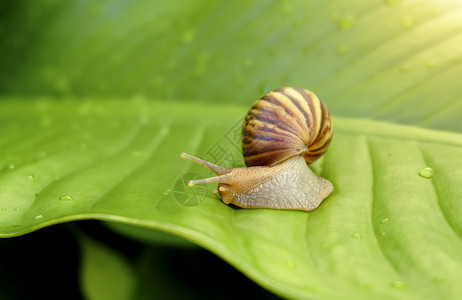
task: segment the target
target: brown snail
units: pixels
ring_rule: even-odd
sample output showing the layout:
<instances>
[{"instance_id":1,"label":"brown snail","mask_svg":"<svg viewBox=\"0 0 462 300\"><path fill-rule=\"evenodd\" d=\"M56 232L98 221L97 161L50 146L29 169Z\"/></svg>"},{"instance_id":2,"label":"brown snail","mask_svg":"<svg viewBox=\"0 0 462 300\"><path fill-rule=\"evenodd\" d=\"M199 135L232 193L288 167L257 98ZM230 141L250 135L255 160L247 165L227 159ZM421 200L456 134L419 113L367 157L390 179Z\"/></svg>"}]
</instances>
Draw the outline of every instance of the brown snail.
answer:
<instances>
[{"instance_id":1,"label":"brown snail","mask_svg":"<svg viewBox=\"0 0 462 300\"><path fill-rule=\"evenodd\" d=\"M308 165L316 160L326 152L332 137L332 123L331 118L324 104L309 90L288 87L269 92L254 103L245 117L242 130L242 149L246 168L227 169L184 153L180 156L194 161L208 168L219 176L209 178L189 181L189 185L205 183L219 183L217 190L224 203L230 203L243 208L265 208L303 210L308 211L315 209L333 190L333 185L327 180L317 176L309 169Z\"/></svg>"}]
</instances>

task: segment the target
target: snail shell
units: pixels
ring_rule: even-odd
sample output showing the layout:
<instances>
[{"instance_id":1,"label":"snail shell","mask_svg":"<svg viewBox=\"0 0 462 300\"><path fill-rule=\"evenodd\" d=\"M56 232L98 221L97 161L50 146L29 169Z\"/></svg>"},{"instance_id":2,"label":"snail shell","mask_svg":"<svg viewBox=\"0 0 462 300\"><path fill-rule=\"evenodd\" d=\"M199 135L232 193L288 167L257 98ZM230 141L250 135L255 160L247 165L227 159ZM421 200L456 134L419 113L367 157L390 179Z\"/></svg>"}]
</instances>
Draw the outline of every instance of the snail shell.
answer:
<instances>
[{"instance_id":1,"label":"snail shell","mask_svg":"<svg viewBox=\"0 0 462 300\"><path fill-rule=\"evenodd\" d=\"M283 88L269 92L255 102L245 117L242 132L242 150L246 166L255 166L274 165L298 155L302 155L308 164L314 162L326 152L331 141L332 135L332 124L330 115L325 106L313 93L305 89L293 88Z\"/></svg>"},{"instance_id":2,"label":"snail shell","mask_svg":"<svg viewBox=\"0 0 462 300\"><path fill-rule=\"evenodd\" d=\"M245 208L265 208L302 210L309 211L317 208L324 199L333 191L333 185L329 181L314 174L307 165L313 162L326 152L332 137L332 125L331 118L324 104L311 92L305 89L283 88L268 93L255 102L246 116L243 126L243 132L242 147L246 168L227 169L182 152L181 157L187 158L198 163L214 172L218 176L214 177L190 181L189 185L205 183L218 183L217 191L226 205L230 203Z\"/></svg>"}]
</instances>

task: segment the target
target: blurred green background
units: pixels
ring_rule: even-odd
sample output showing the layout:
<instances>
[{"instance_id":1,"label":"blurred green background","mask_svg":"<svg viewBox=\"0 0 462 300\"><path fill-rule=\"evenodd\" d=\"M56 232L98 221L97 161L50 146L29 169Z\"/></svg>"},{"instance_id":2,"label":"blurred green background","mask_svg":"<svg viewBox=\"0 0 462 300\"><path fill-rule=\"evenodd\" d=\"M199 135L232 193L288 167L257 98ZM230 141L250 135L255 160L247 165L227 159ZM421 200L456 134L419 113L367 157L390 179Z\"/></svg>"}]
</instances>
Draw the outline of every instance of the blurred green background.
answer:
<instances>
[{"instance_id":1,"label":"blurred green background","mask_svg":"<svg viewBox=\"0 0 462 300\"><path fill-rule=\"evenodd\" d=\"M0 90L3 95L70 97L105 97L128 98L136 96L165 101L196 101L218 103L239 103L246 107L263 92L283 86L299 86L311 89L326 103L333 115L378 119L460 132L462 127L449 121L460 113L459 82L450 79L461 76L461 42L460 1L454 0L420 2L395 0L343 1L143 1L65 1L41 0L32 2L3 0L1 10L1 33ZM449 112L446 118L438 118L438 114ZM424 107L417 111L412 108L416 105Z\"/></svg>"},{"instance_id":2,"label":"blurred green background","mask_svg":"<svg viewBox=\"0 0 462 300\"><path fill-rule=\"evenodd\" d=\"M402 1L398 0L340 1L179 1L116 0L112 1L58 0L17 1L0 1L0 101L38 103L42 100L99 102L104 100L190 103L213 107L234 105L245 109L264 92L285 86L303 87L314 91L327 105L332 115L339 117L363 118L456 132L462 132L462 104L460 97L462 90L462 1ZM109 296L125 299L131 294L136 299L171 298L209 298L230 299L245 296L251 298L279 298L255 284L209 252L182 240L166 235L152 236L152 232L137 235L135 231L103 225L96 221L84 221L66 225L57 225L18 238L0 240L0 299L75 298L104 299ZM108 281L119 284L105 287Z\"/></svg>"}]
</instances>

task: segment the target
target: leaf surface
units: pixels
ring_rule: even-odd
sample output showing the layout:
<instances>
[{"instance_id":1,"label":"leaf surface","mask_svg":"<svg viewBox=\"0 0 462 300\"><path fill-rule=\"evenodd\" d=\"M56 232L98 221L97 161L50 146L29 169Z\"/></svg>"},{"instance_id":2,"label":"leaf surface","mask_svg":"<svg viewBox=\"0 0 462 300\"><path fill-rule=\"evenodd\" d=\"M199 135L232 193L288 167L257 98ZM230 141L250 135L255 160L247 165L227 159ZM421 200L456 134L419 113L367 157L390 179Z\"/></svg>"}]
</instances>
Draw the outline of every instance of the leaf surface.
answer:
<instances>
[{"instance_id":1,"label":"leaf surface","mask_svg":"<svg viewBox=\"0 0 462 300\"><path fill-rule=\"evenodd\" d=\"M122 300L131 299L135 289L135 276L133 268L124 256L116 251L100 243L82 235L81 237L82 257L80 274L82 290L86 298L92 300L115 299Z\"/></svg>"},{"instance_id":2,"label":"leaf surface","mask_svg":"<svg viewBox=\"0 0 462 300\"><path fill-rule=\"evenodd\" d=\"M225 148L228 159L216 163L240 165L243 159L230 135L246 109L242 107L154 103L139 101L75 101L57 102L43 99L39 101L3 101L1 120L9 125L2 138L1 158L4 168L0 175L0 232L3 237L19 235L60 222L91 218L113 221L163 230L179 235L212 251L264 286L286 297L344 298L346 294L356 298L378 296L400 298L453 297L461 292L459 283L462 267L462 225L460 221L461 205L462 136L458 134L378 122L334 117L335 134L331 147L322 160L313 165L314 172L333 181L335 191L313 212L237 209L227 206L211 194L212 185L197 190L184 185L183 176L191 172L203 178L210 175L208 171L179 157L182 150L212 160L217 143ZM417 175L424 166L435 170L433 178L427 179ZM69 111L75 112L70 118Z\"/></svg>"}]
</instances>

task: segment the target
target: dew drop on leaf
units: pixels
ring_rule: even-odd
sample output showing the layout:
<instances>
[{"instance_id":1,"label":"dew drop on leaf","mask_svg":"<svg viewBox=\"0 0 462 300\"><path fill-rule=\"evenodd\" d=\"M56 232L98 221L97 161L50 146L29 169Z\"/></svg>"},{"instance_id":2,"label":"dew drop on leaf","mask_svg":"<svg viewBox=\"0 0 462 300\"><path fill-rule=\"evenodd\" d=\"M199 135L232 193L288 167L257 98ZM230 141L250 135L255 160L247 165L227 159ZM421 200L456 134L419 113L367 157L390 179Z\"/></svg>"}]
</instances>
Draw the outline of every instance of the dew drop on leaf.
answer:
<instances>
[{"instance_id":1,"label":"dew drop on leaf","mask_svg":"<svg viewBox=\"0 0 462 300\"><path fill-rule=\"evenodd\" d=\"M34 179L35 177L35 175L34 174L30 174L26 176L30 179Z\"/></svg>"},{"instance_id":2,"label":"dew drop on leaf","mask_svg":"<svg viewBox=\"0 0 462 300\"><path fill-rule=\"evenodd\" d=\"M288 267L292 269L293 269L297 266L296 265L293 261L286 261L287 268Z\"/></svg>"},{"instance_id":3,"label":"dew drop on leaf","mask_svg":"<svg viewBox=\"0 0 462 300\"><path fill-rule=\"evenodd\" d=\"M13 211L18 211L18 212L23 210L19 207L17 207L13 209L15 210Z\"/></svg>"},{"instance_id":4,"label":"dew drop on leaf","mask_svg":"<svg viewBox=\"0 0 462 300\"><path fill-rule=\"evenodd\" d=\"M5 228L9 229L12 229L17 228L23 226L19 224L15 224L17 225L12 225Z\"/></svg>"},{"instance_id":5,"label":"dew drop on leaf","mask_svg":"<svg viewBox=\"0 0 462 300\"><path fill-rule=\"evenodd\" d=\"M7 208L1 208L0 210L4 212L7 211Z\"/></svg>"},{"instance_id":6,"label":"dew drop on leaf","mask_svg":"<svg viewBox=\"0 0 462 300\"><path fill-rule=\"evenodd\" d=\"M59 200L64 201L71 201L74 199L70 196L68 195L64 195L60 197Z\"/></svg>"},{"instance_id":7,"label":"dew drop on leaf","mask_svg":"<svg viewBox=\"0 0 462 300\"><path fill-rule=\"evenodd\" d=\"M35 218L35 220L38 220L43 218L43 215L37 215Z\"/></svg>"},{"instance_id":8,"label":"dew drop on leaf","mask_svg":"<svg viewBox=\"0 0 462 300\"><path fill-rule=\"evenodd\" d=\"M404 290L407 286L405 282L399 280L395 280L390 283L391 287L399 290Z\"/></svg>"},{"instance_id":9,"label":"dew drop on leaf","mask_svg":"<svg viewBox=\"0 0 462 300\"><path fill-rule=\"evenodd\" d=\"M361 239L364 237L359 233L357 232L353 234L352 233L351 237L357 239Z\"/></svg>"},{"instance_id":10,"label":"dew drop on leaf","mask_svg":"<svg viewBox=\"0 0 462 300\"><path fill-rule=\"evenodd\" d=\"M389 219L388 218L384 218L381 222L381 224L385 224L389 222Z\"/></svg>"},{"instance_id":11,"label":"dew drop on leaf","mask_svg":"<svg viewBox=\"0 0 462 300\"><path fill-rule=\"evenodd\" d=\"M420 169L418 173L419 176L423 178L430 179L434 176L435 172L432 168L428 167L423 167L425 168Z\"/></svg>"}]
</instances>

